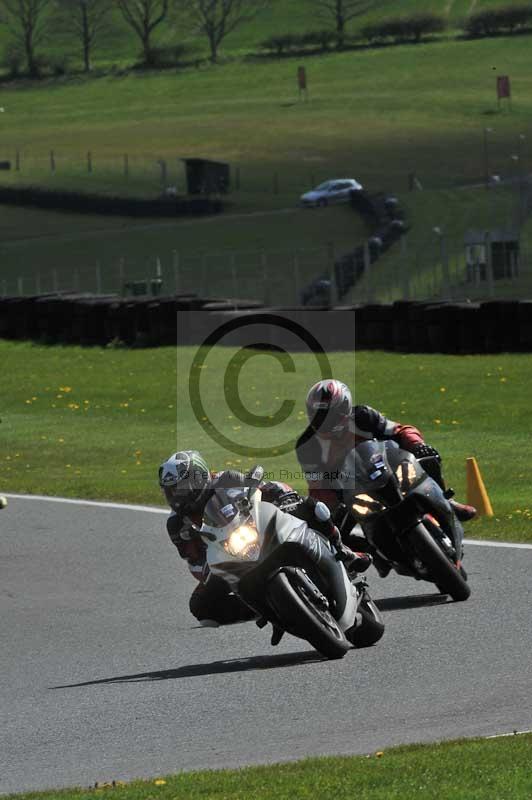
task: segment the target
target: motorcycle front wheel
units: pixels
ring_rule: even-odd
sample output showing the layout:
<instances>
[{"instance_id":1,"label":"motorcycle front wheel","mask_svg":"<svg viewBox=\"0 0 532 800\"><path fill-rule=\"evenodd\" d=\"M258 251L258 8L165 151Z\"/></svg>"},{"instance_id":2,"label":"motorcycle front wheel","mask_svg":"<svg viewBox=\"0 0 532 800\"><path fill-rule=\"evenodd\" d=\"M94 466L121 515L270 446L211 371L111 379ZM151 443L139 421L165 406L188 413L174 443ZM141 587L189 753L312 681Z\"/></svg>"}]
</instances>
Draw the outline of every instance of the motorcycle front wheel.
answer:
<instances>
[{"instance_id":1,"label":"motorcycle front wheel","mask_svg":"<svg viewBox=\"0 0 532 800\"><path fill-rule=\"evenodd\" d=\"M423 524L419 524L407 534L410 548L429 571L430 579L435 583L442 593L448 594L456 601L464 601L469 598L471 591L468 584L457 567L450 561L430 535Z\"/></svg>"},{"instance_id":2,"label":"motorcycle front wheel","mask_svg":"<svg viewBox=\"0 0 532 800\"><path fill-rule=\"evenodd\" d=\"M362 648L371 646L382 638L384 631L384 622L381 614L375 603L365 589L358 607L358 612L361 617L361 622L352 633L348 631L349 639L355 647Z\"/></svg>"},{"instance_id":3,"label":"motorcycle front wheel","mask_svg":"<svg viewBox=\"0 0 532 800\"><path fill-rule=\"evenodd\" d=\"M288 631L309 642L316 650L329 659L341 659L351 647L344 634L328 609L320 608L308 593L304 585L297 580L297 575L279 572L271 580L268 585L268 599L280 620Z\"/></svg>"}]
</instances>

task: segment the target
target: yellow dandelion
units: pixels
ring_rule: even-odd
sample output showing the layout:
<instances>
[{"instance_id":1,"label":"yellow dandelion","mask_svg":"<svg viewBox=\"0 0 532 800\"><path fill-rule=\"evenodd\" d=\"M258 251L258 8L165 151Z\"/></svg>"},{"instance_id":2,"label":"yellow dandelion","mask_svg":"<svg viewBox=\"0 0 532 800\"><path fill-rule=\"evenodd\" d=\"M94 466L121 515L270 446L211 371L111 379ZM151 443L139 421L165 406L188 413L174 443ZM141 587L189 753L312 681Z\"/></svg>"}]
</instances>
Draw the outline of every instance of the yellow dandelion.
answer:
<instances>
[{"instance_id":1,"label":"yellow dandelion","mask_svg":"<svg viewBox=\"0 0 532 800\"><path fill-rule=\"evenodd\" d=\"M384 752L383 751L379 751L375 753L375 756L378 758L382 757L384 754Z\"/></svg>"},{"instance_id":2,"label":"yellow dandelion","mask_svg":"<svg viewBox=\"0 0 532 800\"><path fill-rule=\"evenodd\" d=\"M32 401L28 399L26 400L25 401L26 404L31 404L32 402Z\"/></svg>"},{"instance_id":3,"label":"yellow dandelion","mask_svg":"<svg viewBox=\"0 0 532 800\"><path fill-rule=\"evenodd\" d=\"M440 424L441 422L441 420L437 418L432 421L436 424Z\"/></svg>"},{"instance_id":4,"label":"yellow dandelion","mask_svg":"<svg viewBox=\"0 0 532 800\"><path fill-rule=\"evenodd\" d=\"M501 383L505 383L507 382L507 378L505 377L501 377L500 380Z\"/></svg>"},{"instance_id":5,"label":"yellow dandelion","mask_svg":"<svg viewBox=\"0 0 532 800\"><path fill-rule=\"evenodd\" d=\"M440 392L443 393L447 391L446 388L447 387L440 387Z\"/></svg>"},{"instance_id":6,"label":"yellow dandelion","mask_svg":"<svg viewBox=\"0 0 532 800\"><path fill-rule=\"evenodd\" d=\"M62 437L61 436L58 440L58 442L63 443L65 442L65 439Z\"/></svg>"},{"instance_id":7,"label":"yellow dandelion","mask_svg":"<svg viewBox=\"0 0 532 800\"><path fill-rule=\"evenodd\" d=\"M158 786L162 785L166 785L167 782L163 779L156 779L154 782L154 784Z\"/></svg>"}]
</instances>

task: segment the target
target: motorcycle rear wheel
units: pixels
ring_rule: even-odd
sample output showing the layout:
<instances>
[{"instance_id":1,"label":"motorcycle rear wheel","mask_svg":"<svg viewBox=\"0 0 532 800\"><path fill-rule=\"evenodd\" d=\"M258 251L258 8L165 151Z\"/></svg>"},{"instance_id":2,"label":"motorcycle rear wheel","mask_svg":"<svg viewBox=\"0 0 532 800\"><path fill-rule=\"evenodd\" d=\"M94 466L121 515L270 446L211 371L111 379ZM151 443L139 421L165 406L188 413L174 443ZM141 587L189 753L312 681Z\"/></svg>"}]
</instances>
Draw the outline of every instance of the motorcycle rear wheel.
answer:
<instances>
[{"instance_id":1,"label":"motorcycle rear wheel","mask_svg":"<svg viewBox=\"0 0 532 800\"><path fill-rule=\"evenodd\" d=\"M457 567L451 563L427 531L423 524L419 524L408 533L408 541L411 548L429 571L430 578L436 585L441 592L450 595L454 601L465 601L470 597L471 589Z\"/></svg>"},{"instance_id":2,"label":"motorcycle rear wheel","mask_svg":"<svg viewBox=\"0 0 532 800\"><path fill-rule=\"evenodd\" d=\"M290 632L309 642L316 650L329 659L341 659L351 647L344 634L329 611L318 608L305 591L303 586L298 584L296 577L279 571L268 584L268 599L280 619Z\"/></svg>"}]
</instances>

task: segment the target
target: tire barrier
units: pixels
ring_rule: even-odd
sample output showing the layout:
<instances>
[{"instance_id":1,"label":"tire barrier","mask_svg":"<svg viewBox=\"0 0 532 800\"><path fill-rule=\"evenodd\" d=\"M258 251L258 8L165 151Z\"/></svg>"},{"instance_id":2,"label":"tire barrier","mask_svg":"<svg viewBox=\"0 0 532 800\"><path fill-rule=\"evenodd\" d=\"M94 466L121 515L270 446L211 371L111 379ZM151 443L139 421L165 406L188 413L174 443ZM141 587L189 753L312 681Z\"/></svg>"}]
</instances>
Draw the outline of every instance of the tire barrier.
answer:
<instances>
[{"instance_id":1,"label":"tire barrier","mask_svg":"<svg viewBox=\"0 0 532 800\"><path fill-rule=\"evenodd\" d=\"M373 229L372 235L366 243L343 255L334 262L334 278L337 297L342 299L363 274L366 267L366 259L372 264L395 242L407 231L408 227L396 197L380 193L372 195L364 191L352 191L351 196L351 205ZM325 294L329 295L331 287L331 275L325 272L318 276L302 291L301 298L303 305L316 306L322 303Z\"/></svg>"},{"instance_id":2,"label":"tire barrier","mask_svg":"<svg viewBox=\"0 0 532 800\"><path fill-rule=\"evenodd\" d=\"M217 327L237 317L252 322L253 312L275 314L290 320L311 333L326 352L374 349L402 352L465 354L512 352L532 352L532 300L514 301L492 300L479 303L469 303L400 301L392 304L374 304L337 308L265 308L257 301L236 301L207 299L192 295L124 298L116 295L102 296L65 293L28 297L0 297L0 338L6 339L91 346L121 345L130 347L187 345L198 346ZM282 326L263 324L259 332L266 347L294 349L293 340ZM245 347L247 342L238 329L225 344Z\"/></svg>"},{"instance_id":3,"label":"tire barrier","mask_svg":"<svg viewBox=\"0 0 532 800\"><path fill-rule=\"evenodd\" d=\"M223 209L222 201L217 198L203 197L164 196L152 199L104 195L44 189L36 187L22 187L0 186L0 203L27 207L31 206L44 209L64 210L71 212L101 214L114 214L122 216L145 217L171 217L220 213Z\"/></svg>"}]
</instances>

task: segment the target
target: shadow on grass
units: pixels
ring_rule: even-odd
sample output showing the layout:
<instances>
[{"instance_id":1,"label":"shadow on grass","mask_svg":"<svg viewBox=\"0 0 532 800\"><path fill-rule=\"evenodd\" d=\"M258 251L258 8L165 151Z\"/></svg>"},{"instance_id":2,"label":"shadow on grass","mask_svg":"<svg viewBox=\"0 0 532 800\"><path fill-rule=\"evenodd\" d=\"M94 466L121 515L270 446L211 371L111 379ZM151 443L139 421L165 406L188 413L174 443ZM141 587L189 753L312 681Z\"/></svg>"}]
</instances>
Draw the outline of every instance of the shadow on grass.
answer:
<instances>
[{"instance_id":1,"label":"shadow on grass","mask_svg":"<svg viewBox=\"0 0 532 800\"><path fill-rule=\"evenodd\" d=\"M154 681L171 680L237 672L242 672L295 666L327 660L314 651L303 651L300 652L267 656L257 656L248 658L224 660L200 664L194 664L167 670L122 675L70 684L49 687L49 689L62 689L107 684L138 683Z\"/></svg>"}]
</instances>

